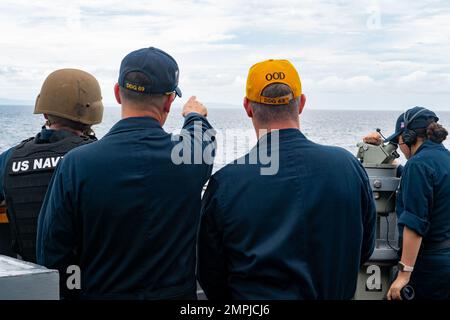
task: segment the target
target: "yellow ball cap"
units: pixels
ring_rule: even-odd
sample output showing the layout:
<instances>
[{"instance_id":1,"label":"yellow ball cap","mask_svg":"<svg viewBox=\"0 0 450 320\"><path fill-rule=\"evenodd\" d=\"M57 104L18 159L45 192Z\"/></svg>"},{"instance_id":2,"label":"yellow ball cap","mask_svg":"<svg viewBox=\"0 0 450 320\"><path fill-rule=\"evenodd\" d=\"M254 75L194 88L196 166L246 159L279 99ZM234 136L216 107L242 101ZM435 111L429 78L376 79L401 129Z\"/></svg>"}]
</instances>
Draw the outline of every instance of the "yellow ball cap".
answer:
<instances>
[{"instance_id":1,"label":"yellow ball cap","mask_svg":"<svg viewBox=\"0 0 450 320\"><path fill-rule=\"evenodd\" d=\"M297 71L293 65L287 60L275 60L272 59L263 61L256 64L251 67L247 78L246 91L246 97L251 101L264 104L275 105L279 105L288 104L293 99L301 96L302 92L301 81ZM262 93L267 86L274 83L281 83L289 86L293 93L282 97L271 98L263 96Z\"/></svg>"}]
</instances>

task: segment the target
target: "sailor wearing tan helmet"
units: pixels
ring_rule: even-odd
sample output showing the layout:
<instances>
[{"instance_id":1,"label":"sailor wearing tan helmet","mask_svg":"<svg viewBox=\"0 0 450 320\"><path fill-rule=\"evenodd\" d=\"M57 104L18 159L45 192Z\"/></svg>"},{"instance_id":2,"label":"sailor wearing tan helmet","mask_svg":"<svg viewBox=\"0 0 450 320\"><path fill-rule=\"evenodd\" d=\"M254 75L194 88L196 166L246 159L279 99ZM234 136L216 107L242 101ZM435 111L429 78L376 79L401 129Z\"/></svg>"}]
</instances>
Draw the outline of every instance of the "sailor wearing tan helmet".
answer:
<instances>
[{"instance_id":1,"label":"sailor wearing tan helmet","mask_svg":"<svg viewBox=\"0 0 450 320\"><path fill-rule=\"evenodd\" d=\"M91 126L102 122L103 108L100 86L95 77L88 73L77 69L61 69L50 74L46 79L36 100L34 114L44 114L46 122L41 131L34 137L29 138L0 155L0 203L6 200L7 216L1 217L0 232L0 254L18 255L25 261L36 262L35 244L37 224L37 219L46 191L54 170L61 158L73 148L95 141L96 139Z\"/></svg>"}]
</instances>

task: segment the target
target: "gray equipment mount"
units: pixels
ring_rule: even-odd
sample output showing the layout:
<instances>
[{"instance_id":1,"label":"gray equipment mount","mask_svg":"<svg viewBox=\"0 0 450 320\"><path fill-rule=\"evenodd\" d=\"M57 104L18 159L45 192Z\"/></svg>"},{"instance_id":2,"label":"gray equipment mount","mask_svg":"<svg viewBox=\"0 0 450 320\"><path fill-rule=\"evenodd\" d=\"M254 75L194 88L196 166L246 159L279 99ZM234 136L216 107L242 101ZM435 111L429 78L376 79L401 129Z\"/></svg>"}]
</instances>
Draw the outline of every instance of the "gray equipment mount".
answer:
<instances>
[{"instance_id":1,"label":"gray equipment mount","mask_svg":"<svg viewBox=\"0 0 450 320\"><path fill-rule=\"evenodd\" d=\"M355 299L360 300L374 300L385 299L388 290L394 275L398 259L398 255L397 251L398 241L397 221L395 212L396 194L400 181L397 175L397 165L393 164L394 160L398 157L396 150L398 146L391 144L376 146L363 143L358 143L358 152L357 156L366 170L370 181L375 201L377 214L376 225L376 240L375 249L369 261L362 267L358 277L357 289L355 295Z\"/></svg>"}]
</instances>

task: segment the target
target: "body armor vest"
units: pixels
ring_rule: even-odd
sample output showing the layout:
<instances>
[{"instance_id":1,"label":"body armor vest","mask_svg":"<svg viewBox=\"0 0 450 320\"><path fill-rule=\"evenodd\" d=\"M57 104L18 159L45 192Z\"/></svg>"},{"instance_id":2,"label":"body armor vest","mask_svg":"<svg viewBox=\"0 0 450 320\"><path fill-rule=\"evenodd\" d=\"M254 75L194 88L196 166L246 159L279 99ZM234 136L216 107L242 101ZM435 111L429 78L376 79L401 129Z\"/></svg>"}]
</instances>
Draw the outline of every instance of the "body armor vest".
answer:
<instances>
[{"instance_id":1,"label":"body armor vest","mask_svg":"<svg viewBox=\"0 0 450 320\"><path fill-rule=\"evenodd\" d=\"M43 143L37 143L35 137L24 141L14 149L7 164L5 175L4 188L6 197L7 211L13 237L13 248L25 261L36 262L36 247L37 225L38 216L49 184L53 173L58 163L67 152L76 147L95 141L88 137L72 135L55 142Z\"/></svg>"}]
</instances>

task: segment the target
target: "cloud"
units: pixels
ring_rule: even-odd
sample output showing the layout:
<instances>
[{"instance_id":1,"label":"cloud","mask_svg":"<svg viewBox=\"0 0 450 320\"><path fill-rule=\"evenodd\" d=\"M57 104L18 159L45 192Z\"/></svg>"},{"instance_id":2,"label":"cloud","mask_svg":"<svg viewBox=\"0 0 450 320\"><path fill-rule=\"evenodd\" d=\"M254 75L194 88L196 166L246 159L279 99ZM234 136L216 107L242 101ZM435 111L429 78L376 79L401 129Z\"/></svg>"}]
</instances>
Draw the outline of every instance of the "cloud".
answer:
<instances>
[{"instance_id":1,"label":"cloud","mask_svg":"<svg viewBox=\"0 0 450 320\"><path fill-rule=\"evenodd\" d=\"M101 83L104 98L107 103L113 103L112 87L116 81L121 59L132 50L148 46L160 47L173 55L180 65L180 85L185 95L195 94L204 100L219 103L222 99L239 105L244 91L246 75L250 66L258 61L270 58L288 58L296 65L303 80L303 86L320 107L331 107L353 103L364 107L368 98L384 92L397 96L396 103L407 103L404 93L425 95L433 103L442 103L450 97L448 90L450 67L448 56L450 49L450 4L444 0L433 0L425 2L375 0L351 1L305 0L300 2L292 0L268 1L256 0L202 1L134 1L126 4L118 0L57 2L46 0L32 2L24 0L2 0L0 7L0 98L34 100L45 77L55 69L69 67L83 69L94 74ZM334 95L332 99L320 99L330 94ZM366 94L357 97L361 91Z\"/></svg>"},{"instance_id":2,"label":"cloud","mask_svg":"<svg viewBox=\"0 0 450 320\"><path fill-rule=\"evenodd\" d=\"M450 74L432 74L422 71L415 71L411 73L399 78L397 84L398 87L405 90L405 92L412 93L418 93L425 94L430 93L445 94L449 94L450 82Z\"/></svg>"},{"instance_id":3,"label":"cloud","mask_svg":"<svg viewBox=\"0 0 450 320\"><path fill-rule=\"evenodd\" d=\"M331 76L324 79L320 80L317 84L320 89L324 91L335 92L352 92L361 91L369 89L374 89L375 83L373 79L368 76L361 75L363 76L357 76L346 79L340 78L336 76Z\"/></svg>"}]
</instances>

